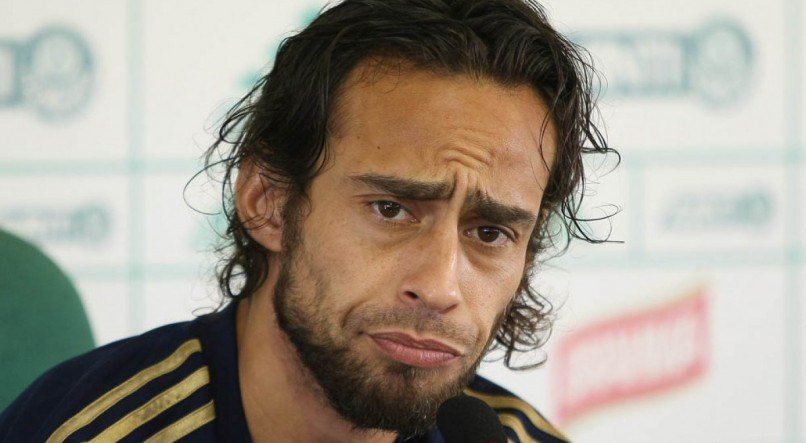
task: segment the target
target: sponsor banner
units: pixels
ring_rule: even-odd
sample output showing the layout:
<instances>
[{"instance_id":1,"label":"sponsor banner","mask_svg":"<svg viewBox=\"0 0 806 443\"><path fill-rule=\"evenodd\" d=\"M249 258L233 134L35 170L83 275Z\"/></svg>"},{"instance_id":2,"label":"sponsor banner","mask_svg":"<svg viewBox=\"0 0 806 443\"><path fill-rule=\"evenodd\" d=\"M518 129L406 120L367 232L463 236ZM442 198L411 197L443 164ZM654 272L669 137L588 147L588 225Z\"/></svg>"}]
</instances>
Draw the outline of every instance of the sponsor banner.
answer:
<instances>
[{"instance_id":1,"label":"sponsor banner","mask_svg":"<svg viewBox=\"0 0 806 443\"><path fill-rule=\"evenodd\" d=\"M621 30L609 32L583 31L574 34L574 40L596 56L608 80L599 91L610 100L647 100L700 99L704 105L718 108L732 105L748 92L754 72L754 46L746 30L739 22L728 19L720 19L707 23L697 30L686 32L679 30Z\"/></svg>"},{"instance_id":2,"label":"sponsor banner","mask_svg":"<svg viewBox=\"0 0 806 443\"><path fill-rule=\"evenodd\" d=\"M784 108L786 92L783 82L785 53L784 2L773 2L762 10L748 2L699 2L648 4L627 0L593 4L577 0L548 2L548 9L572 39L588 47L604 77L602 89L603 113L612 143L625 148L643 150L663 149L696 151L707 147L726 149L744 148L781 150L784 145L782 125L787 115Z\"/></svg>"},{"instance_id":3,"label":"sponsor banner","mask_svg":"<svg viewBox=\"0 0 806 443\"><path fill-rule=\"evenodd\" d=\"M697 288L679 299L649 310L633 312L587 325L563 339L555 349L553 370L555 406L560 422L568 422L592 410L611 404L677 388L682 385L702 377L708 369L710 353L708 294L707 288Z\"/></svg>"},{"instance_id":4,"label":"sponsor banner","mask_svg":"<svg viewBox=\"0 0 806 443\"><path fill-rule=\"evenodd\" d=\"M26 108L37 115L43 121L54 121L74 117L87 106L95 86L93 56L88 44L78 30L65 26L53 25L39 30L29 40L16 40L10 39L0 40L0 64L3 68L0 84L0 109Z\"/></svg>"},{"instance_id":5,"label":"sponsor banner","mask_svg":"<svg viewBox=\"0 0 806 443\"><path fill-rule=\"evenodd\" d=\"M23 177L13 175L0 178L0 226L38 245L69 271L76 273L105 274L118 271L127 264L129 216L126 179L121 177L72 175L27 176Z\"/></svg>"},{"instance_id":6,"label":"sponsor banner","mask_svg":"<svg viewBox=\"0 0 806 443\"><path fill-rule=\"evenodd\" d=\"M772 266L729 269L631 270L582 271L572 270L564 277L555 273L548 278L562 278L552 286L568 294L558 311L558 319L546 352L549 360L544 368L530 373L513 375L519 381L511 386L543 408L549 417L563 424L559 427L574 441L599 442L663 442L784 441L784 411L781 407L786 394L784 363L786 355L783 339L785 332L783 305L787 277L784 271ZM754 423L753 427L737 427L734 423Z\"/></svg>"},{"instance_id":7,"label":"sponsor banner","mask_svg":"<svg viewBox=\"0 0 806 443\"><path fill-rule=\"evenodd\" d=\"M0 161L23 161L28 162L46 160L69 161L109 161L124 158L127 145L126 137L128 74L125 2L89 1L78 5L54 3L45 8L26 7L23 1L12 0L5 8L15 12L0 17L0 127L5 135Z\"/></svg>"},{"instance_id":8,"label":"sponsor banner","mask_svg":"<svg viewBox=\"0 0 806 443\"><path fill-rule=\"evenodd\" d=\"M210 143L223 115L239 98L246 94L258 78L271 66L277 46L283 38L307 24L325 1L309 0L294 2L259 2L237 1L233 3L212 3L200 9L195 1L184 0L170 2L144 1L144 16L145 32L143 41L148 58L145 68L145 124L148 129L145 135L147 156L152 159L197 157ZM177 26L176 17L182 17L188 26ZM225 22L238 24L237 28L221 25Z\"/></svg>"},{"instance_id":9,"label":"sponsor banner","mask_svg":"<svg viewBox=\"0 0 806 443\"><path fill-rule=\"evenodd\" d=\"M160 269L160 278L181 278L197 274L203 268L211 268L214 258L212 252L218 239L216 232L223 232L226 228L226 220L220 214L220 187L209 180L205 174L197 176L191 180L193 172L175 174L152 174L145 178L145 204L146 210L143 215L145 222L145 260L149 267Z\"/></svg>"},{"instance_id":10,"label":"sponsor banner","mask_svg":"<svg viewBox=\"0 0 806 443\"><path fill-rule=\"evenodd\" d=\"M642 241L648 251L657 252L698 252L710 254L724 252L773 252L782 250L785 245L785 225L789 202L783 166L724 166L720 168L702 166L698 167L668 167L647 169L644 173L647 180L644 190L645 223Z\"/></svg>"}]
</instances>

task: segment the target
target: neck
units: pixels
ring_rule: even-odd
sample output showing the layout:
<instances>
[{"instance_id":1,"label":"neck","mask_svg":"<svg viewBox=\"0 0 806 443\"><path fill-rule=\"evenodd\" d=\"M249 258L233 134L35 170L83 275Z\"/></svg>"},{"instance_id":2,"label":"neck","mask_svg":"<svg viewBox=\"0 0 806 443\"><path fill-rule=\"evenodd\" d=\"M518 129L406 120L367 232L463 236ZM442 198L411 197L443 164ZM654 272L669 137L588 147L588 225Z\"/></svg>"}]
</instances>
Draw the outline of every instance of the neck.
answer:
<instances>
[{"instance_id":1,"label":"neck","mask_svg":"<svg viewBox=\"0 0 806 443\"><path fill-rule=\"evenodd\" d=\"M277 324L272 301L274 284L278 275L270 270L266 283L253 295L239 303L236 320L240 387L242 392L244 410L250 434L255 442L284 441L317 442L393 442L396 434L386 431L357 431L329 405L325 396L307 369L302 364L293 346Z\"/></svg>"}]
</instances>

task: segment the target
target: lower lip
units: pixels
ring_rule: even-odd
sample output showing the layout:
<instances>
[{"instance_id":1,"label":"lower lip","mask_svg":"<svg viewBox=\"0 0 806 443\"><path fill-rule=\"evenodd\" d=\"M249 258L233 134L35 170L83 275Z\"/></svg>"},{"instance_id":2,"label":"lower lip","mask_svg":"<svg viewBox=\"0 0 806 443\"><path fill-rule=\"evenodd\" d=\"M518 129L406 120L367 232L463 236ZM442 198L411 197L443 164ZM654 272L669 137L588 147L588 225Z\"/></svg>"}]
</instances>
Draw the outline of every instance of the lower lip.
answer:
<instances>
[{"instance_id":1,"label":"lower lip","mask_svg":"<svg viewBox=\"0 0 806 443\"><path fill-rule=\"evenodd\" d=\"M386 338L370 336L376 344L382 353L394 360L409 365L424 368L434 368L447 365L460 357L447 352L436 350L411 347Z\"/></svg>"}]
</instances>

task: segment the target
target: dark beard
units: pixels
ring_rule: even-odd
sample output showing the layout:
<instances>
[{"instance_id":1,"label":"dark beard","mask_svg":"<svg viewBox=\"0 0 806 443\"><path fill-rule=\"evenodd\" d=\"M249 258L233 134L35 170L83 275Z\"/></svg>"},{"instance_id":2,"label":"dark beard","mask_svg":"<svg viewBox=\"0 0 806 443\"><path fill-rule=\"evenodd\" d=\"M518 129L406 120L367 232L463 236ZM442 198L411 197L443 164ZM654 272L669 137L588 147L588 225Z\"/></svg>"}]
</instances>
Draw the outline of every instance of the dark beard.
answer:
<instances>
[{"instance_id":1,"label":"dark beard","mask_svg":"<svg viewBox=\"0 0 806 443\"><path fill-rule=\"evenodd\" d=\"M395 431L405 438L426 433L435 423L437 408L447 399L459 394L473 377L482 358L477 359L462 375L436 389L426 390L422 382L429 379L436 369L419 368L396 362L389 362L381 366L375 365L378 370L373 372L371 363L353 354L348 344L338 343L321 331L327 324L327 313L320 310L318 305L329 292L325 282L318 278L315 294L307 294L307 299L296 291L294 265L300 244L286 243L286 252L275 289L273 303L279 325L294 346L301 361L322 389L333 409L354 425L354 429L378 429ZM379 322L389 320L391 324L411 324L411 318L393 313L379 313L372 318ZM425 318L417 323L440 331L438 320Z\"/></svg>"}]
</instances>

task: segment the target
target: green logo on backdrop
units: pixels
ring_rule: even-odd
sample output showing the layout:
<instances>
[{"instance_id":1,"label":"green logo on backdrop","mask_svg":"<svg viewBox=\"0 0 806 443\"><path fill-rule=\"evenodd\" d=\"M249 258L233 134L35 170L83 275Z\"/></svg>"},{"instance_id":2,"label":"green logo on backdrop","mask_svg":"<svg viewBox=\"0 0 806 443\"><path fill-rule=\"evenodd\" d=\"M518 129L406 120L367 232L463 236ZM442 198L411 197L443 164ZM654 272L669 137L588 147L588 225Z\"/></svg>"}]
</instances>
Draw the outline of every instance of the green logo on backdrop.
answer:
<instances>
[{"instance_id":1,"label":"green logo on backdrop","mask_svg":"<svg viewBox=\"0 0 806 443\"><path fill-rule=\"evenodd\" d=\"M589 50L602 66L606 81L603 92L606 96L623 99L646 98L674 98L695 96L709 105L722 106L732 104L743 96L750 89L755 59L753 44L748 34L739 23L725 18L711 22L697 30L689 33L661 30L598 32L583 32L574 36L574 40Z\"/></svg>"},{"instance_id":2,"label":"green logo on backdrop","mask_svg":"<svg viewBox=\"0 0 806 443\"><path fill-rule=\"evenodd\" d=\"M39 243L96 245L107 241L111 235L112 225L112 217L110 209L101 203L90 203L66 208L57 208L41 206L17 207L0 209L0 224L25 237Z\"/></svg>"},{"instance_id":3,"label":"green logo on backdrop","mask_svg":"<svg viewBox=\"0 0 806 443\"><path fill-rule=\"evenodd\" d=\"M663 212L663 227L668 231L700 231L732 227L736 228L759 229L768 226L772 221L774 209L773 197L768 190L747 190L743 191L716 193L684 193L670 200L668 206Z\"/></svg>"},{"instance_id":4,"label":"green logo on backdrop","mask_svg":"<svg viewBox=\"0 0 806 443\"><path fill-rule=\"evenodd\" d=\"M77 115L88 104L95 82L92 54L88 45L78 32L68 27L60 26L51 26L41 30L29 40L0 39L0 108L31 108L44 120L54 121L63 119Z\"/></svg>"}]
</instances>

